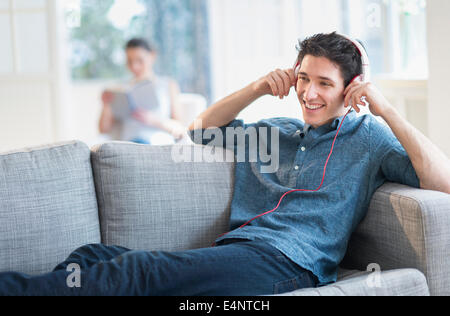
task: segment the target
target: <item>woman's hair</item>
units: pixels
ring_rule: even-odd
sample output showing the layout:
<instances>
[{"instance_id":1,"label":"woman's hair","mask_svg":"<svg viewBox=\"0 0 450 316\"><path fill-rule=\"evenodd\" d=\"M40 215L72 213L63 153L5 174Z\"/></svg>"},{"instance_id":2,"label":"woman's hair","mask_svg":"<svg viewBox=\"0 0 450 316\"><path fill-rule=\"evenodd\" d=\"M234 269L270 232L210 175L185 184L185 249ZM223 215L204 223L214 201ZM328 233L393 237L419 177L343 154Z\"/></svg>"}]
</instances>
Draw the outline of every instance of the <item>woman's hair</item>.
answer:
<instances>
[{"instance_id":1,"label":"woman's hair","mask_svg":"<svg viewBox=\"0 0 450 316\"><path fill-rule=\"evenodd\" d=\"M356 46L349 40L335 32L327 34L317 34L305 39L305 40L299 42L297 49L299 51L298 60L300 65L306 55L311 55L315 57L325 57L338 66L344 79L344 85L347 86L352 81L350 80L363 73L362 58Z\"/></svg>"},{"instance_id":2,"label":"woman's hair","mask_svg":"<svg viewBox=\"0 0 450 316\"><path fill-rule=\"evenodd\" d=\"M148 41L142 38L134 38L130 40L129 40L126 45L125 48L126 50L136 48L140 48L144 49L149 52L153 52L154 50L154 48L150 45Z\"/></svg>"}]
</instances>

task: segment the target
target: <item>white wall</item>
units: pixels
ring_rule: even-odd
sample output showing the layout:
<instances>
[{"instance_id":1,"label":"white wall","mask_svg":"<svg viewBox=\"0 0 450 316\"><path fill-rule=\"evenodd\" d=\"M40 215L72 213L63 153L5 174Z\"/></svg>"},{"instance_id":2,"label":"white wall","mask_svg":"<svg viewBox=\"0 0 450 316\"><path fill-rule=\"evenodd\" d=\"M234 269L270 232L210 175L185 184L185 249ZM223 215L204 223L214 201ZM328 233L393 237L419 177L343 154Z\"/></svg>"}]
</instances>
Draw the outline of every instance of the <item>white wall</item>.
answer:
<instances>
[{"instance_id":1,"label":"white wall","mask_svg":"<svg viewBox=\"0 0 450 316\"><path fill-rule=\"evenodd\" d=\"M448 129L450 114L450 58L450 20L449 16L450 8L450 1L446 0L429 0L427 3L427 27L428 45L429 67L429 82L428 94L429 104L428 113L429 136L432 141L437 145L450 157L450 133Z\"/></svg>"},{"instance_id":2,"label":"white wall","mask_svg":"<svg viewBox=\"0 0 450 316\"><path fill-rule=\"evenodd\" d=\"M426 136L429 137L428 109L430 105L428 103L428 84L427 80L405 80L379 76L374 81L376 85L393 106L398 110L401 115Z\"/></svg>"},{"instance_id":3,"label":"white wall","mask_svg":"<svg viewBox=\"0 0 450 316\"><path fill-rule=\"evenodd\" d=\"M100 135L98 125L102 107L101 98L102 90L109 86L109 82L95 81L85 82L71 83L68 93L69 97L68 100L70 115L70 120L66 126L67 130L67 137L71 139L76 139L84 142L90 146L94 145L104 140Z\"/></svg>"},{"instance_id":4,"label":"white wall","mask_svg":"<svg viewBox=\"0 0 450 316\"><path fill-rule=\"evenodd\" d=\"M286 69L293 66L297 53L295 47L297 43L296 39L300 36L300 31L299 19L297 18L298 8L295 0L228 0L224 1L210 0L210 25L213 79L213 88L214 102L242 88L277 68ZM247 122L254 122L265 118L285 116L298 117L302 114L295 94L292 89L291 95L282 101L270 96L263 97L242 112L239 116Z\"/></svg>"},{"instance_id":5,"label":"white wall","mask_svg":"<svg viewBox=\"0 0 450 316\"><path fill-rule=\"evenodd\" d=\"M64 101L65 73L63 64L61 38L61 25L62 17L60 5L63 1L49 0L0 0L0 147L0 151L23 147L55 142L61 138L64 132Z\"/></svg>"}]
</instances>

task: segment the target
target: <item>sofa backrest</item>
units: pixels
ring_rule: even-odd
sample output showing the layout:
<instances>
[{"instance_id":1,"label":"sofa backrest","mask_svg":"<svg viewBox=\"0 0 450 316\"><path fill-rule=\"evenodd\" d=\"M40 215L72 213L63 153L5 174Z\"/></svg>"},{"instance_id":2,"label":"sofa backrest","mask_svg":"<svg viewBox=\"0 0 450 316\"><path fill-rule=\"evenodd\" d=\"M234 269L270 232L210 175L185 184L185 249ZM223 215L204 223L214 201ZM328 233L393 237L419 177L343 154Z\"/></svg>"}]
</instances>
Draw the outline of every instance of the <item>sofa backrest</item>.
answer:
<instances>
[{"instance_id":1,"label":"sofa backrest","mask_svg":"<svg viewBox=\"0 0 450 316\"><path fill-rule=\"evenodd\" d=\"M75 249L85 244L96 243L100 242L100 235L97 204L90 160L90 150L85 144L76 141L10 152L0 154L0 271L15 271L31 274L40 274L49 272Z\"/></svg>"},{"instance_id":2,"label":"sofa backrest","mask_svg":"<svg viewBox=\"0 0 450 316\"><path fill-rule=\"evenodd\" d=\"M117 245L138 250L153 250L176 251L210 246L217 236L228 229L234 178L234 162L193 162L197 151L212 150L208 147L187 145L165 146L149 146L120 142L111 142L92 147L92 165L97 193L101 226L102 242L108 245ZM179 157L184 154L192 158L179 162ZM226 152L221 148L216 148L218 154Z\"/></svg>"}]
</instances>

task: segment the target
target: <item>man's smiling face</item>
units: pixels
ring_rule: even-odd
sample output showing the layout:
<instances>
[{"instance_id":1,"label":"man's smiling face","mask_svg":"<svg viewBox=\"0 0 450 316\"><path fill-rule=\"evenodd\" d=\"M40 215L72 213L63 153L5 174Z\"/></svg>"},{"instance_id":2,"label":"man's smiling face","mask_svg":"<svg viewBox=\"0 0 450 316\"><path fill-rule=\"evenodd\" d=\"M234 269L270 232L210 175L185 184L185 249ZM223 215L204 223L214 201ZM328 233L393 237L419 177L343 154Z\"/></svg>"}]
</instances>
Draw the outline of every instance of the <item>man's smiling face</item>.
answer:
<instances>
[{"instance_id":1,"label":"man's smiling face","mask_svg":"<svg viewBox=\"0 0 450 316\"><path fill-rule=\"evenodd\" d=\"M333 63L328 59L324 57L315 57L311 55L306 55L303 59L299 73L296 91L302 107L304 121L308 124L315 128L330 123L336 118L345 115L346 111L343 104L344 100L343 93L345 89L344 84L344 80L341 71L338 66Z\"/></svg>"}]
</instances>

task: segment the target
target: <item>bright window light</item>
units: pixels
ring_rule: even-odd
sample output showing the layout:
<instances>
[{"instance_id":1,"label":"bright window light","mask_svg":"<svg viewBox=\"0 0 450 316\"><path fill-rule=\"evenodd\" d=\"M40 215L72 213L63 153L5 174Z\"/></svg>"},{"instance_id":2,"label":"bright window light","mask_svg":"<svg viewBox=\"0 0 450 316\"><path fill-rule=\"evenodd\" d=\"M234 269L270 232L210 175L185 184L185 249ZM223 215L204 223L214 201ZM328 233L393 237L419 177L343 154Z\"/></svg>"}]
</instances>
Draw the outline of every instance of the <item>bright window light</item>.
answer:
<instances>
[{"instance_id":1,"label":"bright window light","mask_svg":"<svg viewBox=\"0 0 450 316\"><path fill-rule=\"evenodd\" d=\"M135 16L143 14L146 12L146 7L141 3L137 0L116 0L110 10L108 14L108 18L115 27L119 29L123 29L129 26L131 19Z\"/></svg>"}]
</instances>

